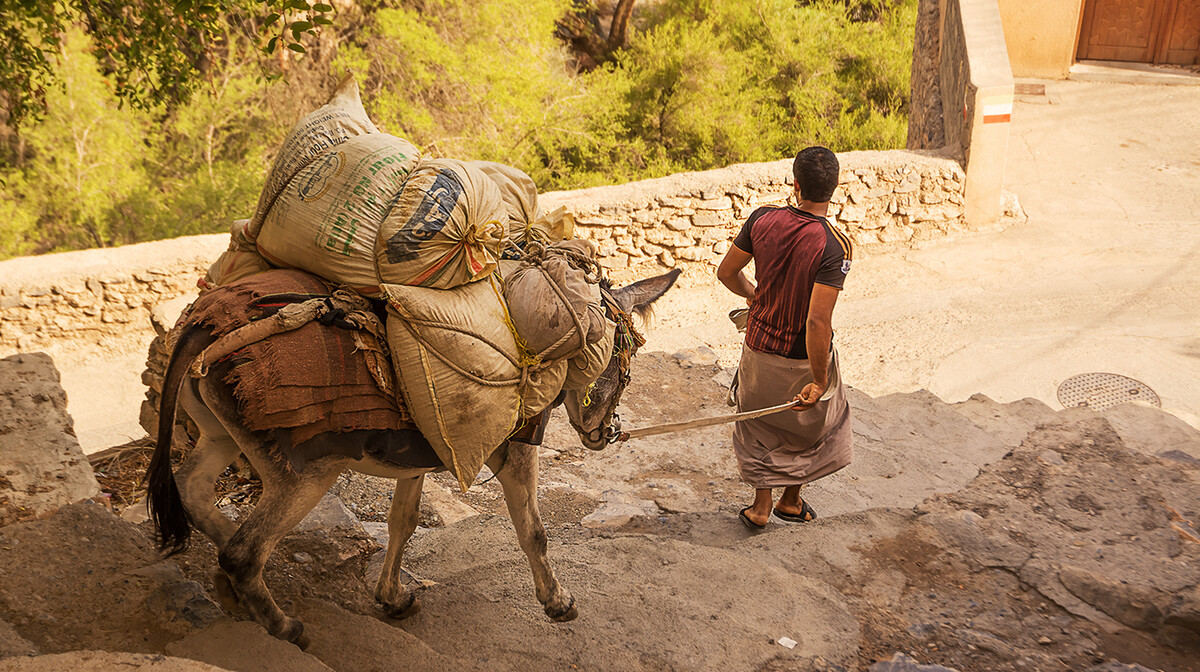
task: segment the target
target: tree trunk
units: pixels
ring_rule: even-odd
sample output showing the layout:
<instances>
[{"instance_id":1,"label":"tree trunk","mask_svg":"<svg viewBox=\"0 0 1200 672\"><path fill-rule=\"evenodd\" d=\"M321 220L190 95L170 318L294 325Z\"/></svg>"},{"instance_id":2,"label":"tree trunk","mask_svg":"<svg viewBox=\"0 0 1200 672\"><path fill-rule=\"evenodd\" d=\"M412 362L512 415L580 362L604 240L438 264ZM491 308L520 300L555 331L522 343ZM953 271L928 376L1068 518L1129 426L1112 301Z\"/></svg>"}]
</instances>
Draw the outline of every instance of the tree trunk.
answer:
<instances>
[{"instance_id":1,"label":"tree trunk","mask_svg":"<svg viewBox=\"0 0 1200 672\"><path fill-rule=\"evenodd\" d=\"M632 13L635 0L619 0L613 16L607 44L607 49L610 54L618 49L625 47L627 43L627 29Z\"/></svg>"}]
</instances>

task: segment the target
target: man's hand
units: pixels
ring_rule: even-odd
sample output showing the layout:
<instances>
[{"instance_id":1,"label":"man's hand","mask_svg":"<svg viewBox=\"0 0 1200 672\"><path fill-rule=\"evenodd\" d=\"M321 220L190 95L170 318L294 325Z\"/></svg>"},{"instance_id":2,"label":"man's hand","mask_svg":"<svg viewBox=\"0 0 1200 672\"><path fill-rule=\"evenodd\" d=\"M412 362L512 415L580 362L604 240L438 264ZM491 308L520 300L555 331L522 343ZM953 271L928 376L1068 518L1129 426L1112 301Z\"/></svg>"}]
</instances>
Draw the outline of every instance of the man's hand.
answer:
<instances>
[{"instance_id":1,"label":"man's hand","mask_svg":"<svg viewBox=\"0 0 1200 672\"><path fill-rule=\"evenodd\" d=\"M814 382L806 385L802 390L793 400L802 402L794 409L798 411L805 410L814 406L820 399L826 390L826 386L819 386Z\"/></svg>"}]
</instances>

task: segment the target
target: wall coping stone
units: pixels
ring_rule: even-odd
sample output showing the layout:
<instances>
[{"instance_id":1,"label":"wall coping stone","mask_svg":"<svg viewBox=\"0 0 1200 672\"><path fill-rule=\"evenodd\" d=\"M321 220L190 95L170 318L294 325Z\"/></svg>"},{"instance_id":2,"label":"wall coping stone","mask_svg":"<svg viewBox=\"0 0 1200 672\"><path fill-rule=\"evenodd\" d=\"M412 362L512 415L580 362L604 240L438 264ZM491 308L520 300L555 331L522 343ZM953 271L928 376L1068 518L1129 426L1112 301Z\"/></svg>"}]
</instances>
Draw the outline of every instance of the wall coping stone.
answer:
<instances>
[{"instance_id":1,"label":"wall coping stone","mask_svg":"<svg viewBox=\"0 0 1200 672\"><path fill-rule=\"evenodd\" d=\"M682 173L617 185L598 186L579 190L547 192L539 196L539 203L547 210L563 206L577 213L596 213L601 203L607 206L619 204L632 208L659 207L659 196L690 193L695 200L707 200L725 195L726 191L748 183L792 184L791 169L793 157L770 162L739 164L713 170ZM913 165L934 165L942 162L959 160L954 147L934 150L890 150L838 152L841 177L843 182L865 167L902 170Z\"/></svg>"},{"instance_id":2,"label":"wall coping stone","mask_svg":"<svg viewBox=\"0 0 1200 672\"><path fill-rule=\"evenodd\" d=\"M136 273L143 273L168 266L200 264L207 268L229 246L229 233L183 237L108 248L100 248L17 258L0 261L0 295L12 296L28 290L51 292L55 286L76 286L89 280L108 281L129 279Z\"/></svg>"}]
</instances>

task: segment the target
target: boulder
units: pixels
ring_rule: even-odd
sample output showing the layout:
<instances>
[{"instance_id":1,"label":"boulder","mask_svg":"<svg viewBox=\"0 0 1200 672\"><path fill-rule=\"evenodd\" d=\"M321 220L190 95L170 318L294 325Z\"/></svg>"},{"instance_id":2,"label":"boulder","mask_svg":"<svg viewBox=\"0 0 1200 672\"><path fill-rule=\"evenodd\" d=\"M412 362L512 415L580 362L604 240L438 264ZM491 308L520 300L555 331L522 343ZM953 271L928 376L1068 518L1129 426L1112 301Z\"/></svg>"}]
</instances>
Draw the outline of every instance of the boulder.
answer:
<instances>
[{"instance_id":1,"label":"boulder","mask_svg":"<svg viewBox=\"0 0 1200 672\"><path fill-rule=\"evenodd\" d=\"M259 625L253 622L224 619L203 630L167 645L166 652L170 655L202 662L235 671L274 672L330 672L331 668L314 657L303 652L296 646L271 636ZM229 646L235 641L238 646Z\"/></svg>"},{"instance_id":2,"label":"boulder","mask_svg":"<svg viewBox=\"0 0 1200 672\"><path fill-rule=\"evenodd\" d=\"M43 353L24 353L0 359L0 468L0 526L27 519L45 516L66 505L99 495L100 488L76 437L72 420L66 409L66 394L61 385L59 373L51 358Z\"/></svg>"},{"instance_id":3,"label":"boulder","mask_svg":"<svg viewBox=\"0 0 1200 672\"><path fill-rule=\"evenodd\" d=\"M108 672L115 670L154 672L228 672L228 670L197 661L152 654L96 651L74 651L66 653L22 658L4 659L4 669L9 672Z\"/></svg>"},{"instance_id":4,"label":"boulder","mask_svg":"<svg viewBox=\"0 0 1200 672\"><path fill-rule=\"evenodd\" d=\"M594 512L584 517L581 522L584 527L593 529L602 528L613 528L620 527L636 517L645 516L659 516L659 508L655 502L634 497L628 494L613 490L606 490L602 495L601 504Z\"/></svg>"}]
</instances>

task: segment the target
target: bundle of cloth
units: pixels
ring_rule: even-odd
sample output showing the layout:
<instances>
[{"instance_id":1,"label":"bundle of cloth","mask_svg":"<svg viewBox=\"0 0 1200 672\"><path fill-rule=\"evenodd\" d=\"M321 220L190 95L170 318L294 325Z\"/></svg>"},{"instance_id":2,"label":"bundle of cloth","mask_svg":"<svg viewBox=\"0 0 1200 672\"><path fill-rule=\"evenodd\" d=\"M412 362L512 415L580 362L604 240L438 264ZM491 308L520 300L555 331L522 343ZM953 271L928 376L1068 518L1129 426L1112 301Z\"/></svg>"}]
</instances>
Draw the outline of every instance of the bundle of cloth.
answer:
<instances>
[{"instance_id":1,"label":"bundle of cloth","mask_svg":"<svg viewBox=\"0 0 1200 672\"><path fill-rule=\"evenodd\" d=\"M252 218L233 223L230 245L201 282L203 289L225 286L274 268L299 269L386 305L387 342L405 408L465 491L476 478L487 456L526 419L543 411L563 389L587 389L606 367L613 348L615 324L606 317L599 284L601 277L591 242L573 238L573 218L564 208L542 213L533 180L521 170L498 163L424 157L409 141L379 131L366 114L355 81L347 77L327 103L300 121L286 138L271 169Z\"/></svg>"}]
</instances>

